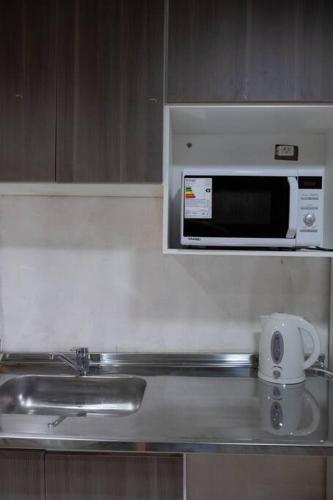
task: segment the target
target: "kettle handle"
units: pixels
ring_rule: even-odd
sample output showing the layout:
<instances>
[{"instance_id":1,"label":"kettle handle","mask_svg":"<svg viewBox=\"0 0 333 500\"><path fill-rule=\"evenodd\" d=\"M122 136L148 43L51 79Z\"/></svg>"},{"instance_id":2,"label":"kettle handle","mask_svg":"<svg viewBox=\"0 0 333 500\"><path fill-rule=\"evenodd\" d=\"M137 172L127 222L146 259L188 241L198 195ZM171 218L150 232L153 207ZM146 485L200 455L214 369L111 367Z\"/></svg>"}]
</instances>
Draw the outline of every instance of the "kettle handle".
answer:
<instances>
[{"instance_id":1,"label":"kettle handle","mask_svg":"<svg viewBox=\"0 0 333 500\"><path fill-rule=\"evenodd\" d=\"M320 418L320 412L318 404L313 395L307 390L305 390L304 395L305 398L308 402L311 408L312 414L312 420L310 424L306 427L302 429L298 430L296 430L293 434L296 436L306 436L314 432L317 428L319 424Z\"/></svg>"},{"instance_id":2,"label":"kettle handle","mask_svg":"<svg viewBox=\"0 0 333 500\"><path fill-rule=\"evenodd\" d=\"M311 323L302 318L298 318L298 324L297 326L301 329L306 331L311 335L313 342L313 351L309 357L304 363L304 369L307 369L313 365L317 360L320 354L320 342L319 337L315 329Z\"/></svg>"}]
</instances>

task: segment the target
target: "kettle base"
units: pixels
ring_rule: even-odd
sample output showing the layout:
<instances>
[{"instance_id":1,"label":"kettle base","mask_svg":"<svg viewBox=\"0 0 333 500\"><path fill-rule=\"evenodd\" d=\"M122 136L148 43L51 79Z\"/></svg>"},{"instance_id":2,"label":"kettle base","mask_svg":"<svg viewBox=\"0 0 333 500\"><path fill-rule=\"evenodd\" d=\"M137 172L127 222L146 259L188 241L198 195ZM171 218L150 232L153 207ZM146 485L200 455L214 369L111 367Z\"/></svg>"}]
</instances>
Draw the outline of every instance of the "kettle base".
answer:
<instances>
[{"instance_id":1,"label":"kettle base","mask_svg":"<svg viewBox=\"0 0 333 500\"><path fill-rule=\"evenodd\" d=\"M279 378L277 379L272 376L270 376L266 375L259 371L258 372L258 377L263 380L276 384L283 385L293 384L297 384L305 381L305 376L300 377L292 379L288 378L288 379L283 378Z\"/></svg>"}]
</instances>

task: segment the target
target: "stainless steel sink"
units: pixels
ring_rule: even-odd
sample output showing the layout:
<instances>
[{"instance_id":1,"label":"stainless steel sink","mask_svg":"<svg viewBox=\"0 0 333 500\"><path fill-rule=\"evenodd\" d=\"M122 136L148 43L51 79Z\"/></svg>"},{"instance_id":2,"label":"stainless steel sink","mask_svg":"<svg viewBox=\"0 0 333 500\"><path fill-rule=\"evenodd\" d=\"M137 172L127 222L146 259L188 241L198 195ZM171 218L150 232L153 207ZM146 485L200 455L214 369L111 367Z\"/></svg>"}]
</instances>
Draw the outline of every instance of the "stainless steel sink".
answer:
<instances>
[{"instance_id":1,"label":"stainless steel sink","mask_svg":"<svg viewBox=\"0 0 333 500\"><path fill-rule=\"evenodd\" d=\"M77 415L104 414L118 416L125 416L137 412L141 405L146 385L146 381L142 378L126 376L93 377L52 376L40 375L23 375L8 380L0 388L0 413L52 415Z\"/></svg>"}]
</instances>

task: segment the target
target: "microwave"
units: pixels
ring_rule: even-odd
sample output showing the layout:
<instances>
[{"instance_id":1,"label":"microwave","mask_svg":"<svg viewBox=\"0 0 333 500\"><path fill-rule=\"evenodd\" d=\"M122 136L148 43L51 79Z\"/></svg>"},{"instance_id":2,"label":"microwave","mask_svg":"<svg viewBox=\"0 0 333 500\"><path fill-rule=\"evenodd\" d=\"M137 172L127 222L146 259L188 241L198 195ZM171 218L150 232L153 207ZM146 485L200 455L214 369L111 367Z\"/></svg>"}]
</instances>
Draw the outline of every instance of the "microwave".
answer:
<instances>
[{"instance_id":1,"label":"microwave","mask_svg":"<svg viewBox=\"0 0 333 500\"><path fill-rule=\"evenodd\" d=\"M200 247L286 247L302 248L322 246L323 232L324 167L277 168L264 166L258 167L222 167L186 168L182 172L181 231L180 245Z\"/></svg>"}]
</instances>

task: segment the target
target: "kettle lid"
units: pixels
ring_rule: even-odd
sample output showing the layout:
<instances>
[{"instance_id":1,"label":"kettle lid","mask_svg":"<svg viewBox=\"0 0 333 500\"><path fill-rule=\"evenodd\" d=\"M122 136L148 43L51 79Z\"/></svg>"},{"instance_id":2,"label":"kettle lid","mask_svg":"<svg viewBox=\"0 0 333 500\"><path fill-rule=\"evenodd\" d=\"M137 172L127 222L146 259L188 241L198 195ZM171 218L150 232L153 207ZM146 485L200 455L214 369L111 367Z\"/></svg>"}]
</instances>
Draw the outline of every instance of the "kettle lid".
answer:
<instances>
[{"instance_id":1,"label":"kettle lid","mask_svg":"<svg viewBox=\"0 0 333 500\"><path fill-rule=\"evenodd\" d=\"M294 315L286 313L282 313L276 312L277 313L273 313L269 316L267 316L267 318L281 320L292 320L299 319L299 316Z\"/></svg>"},{"instance_id":2,"label":"kettle lid","mask_svg":"<svg viewBox=\"0 0 333 500\"><path fill-rule=\"evenodd\" d=\"M299 321L303 319L299 316L294 315L296 314L278 313L273 313L273 314L266 316L265 316L262 318L266 320L289 321Z\"/></svg>"}]
</instances>

